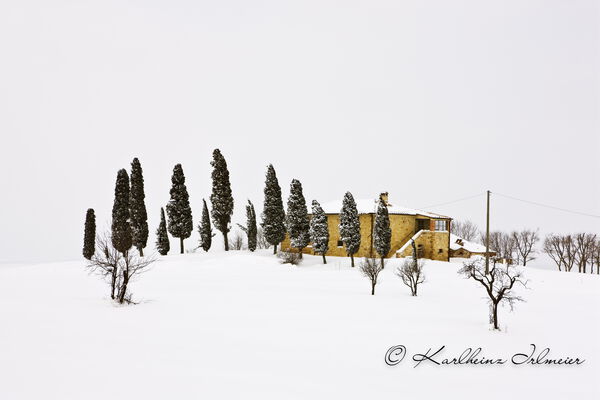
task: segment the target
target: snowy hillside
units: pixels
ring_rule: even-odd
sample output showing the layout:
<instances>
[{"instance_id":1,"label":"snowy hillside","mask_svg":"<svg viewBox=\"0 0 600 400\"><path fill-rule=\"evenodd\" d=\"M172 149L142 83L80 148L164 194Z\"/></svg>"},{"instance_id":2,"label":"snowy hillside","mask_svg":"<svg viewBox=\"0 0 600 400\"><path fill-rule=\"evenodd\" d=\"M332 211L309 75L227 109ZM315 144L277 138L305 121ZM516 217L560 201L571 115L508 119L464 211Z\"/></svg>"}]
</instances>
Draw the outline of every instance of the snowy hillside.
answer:
<instances>
[{"instance_id":1,"label":"snowy hillside","mask_svg":"<svg viewBox=\"0 0 600 400\"><path fill-rule=\"evenodd\" d=\"M399 261L393 258L383 272L375 296L370 295L369 282L343 258L329 258L329 265L320 265L320 258L307 256L301 266L281 265L268 249L256 253L240 252L177 255L164 257L130 287L139 305L118 307L108 299L108 286L83 268L84 262L10 266L0 266L0 399L119 399L246 398L303 399L433 398L459 392L462 399L563 398L592 399L600 395L597 372L600 367L599 320L600 277L527 269L530 290L519 290L528 302L518 304L513 314L503 308L500 318L502 333L488 330L484 293L478 285L456 274L460 264L428 261L425 267L427 282L419 288L419 297L413 298L392 271ZM582 365L561 366L535 365L439 366L427 362L415 367L410 355L446 345L445 357L456 357L468 347L483 347L483 356L510 358L514 353L529 352L531 342L541 348L551 347L551 357L579 357L587 360ZM400 364L390 367L383 360L388 347L403 344L410 354Z\"/></svg>"}]
</instances>

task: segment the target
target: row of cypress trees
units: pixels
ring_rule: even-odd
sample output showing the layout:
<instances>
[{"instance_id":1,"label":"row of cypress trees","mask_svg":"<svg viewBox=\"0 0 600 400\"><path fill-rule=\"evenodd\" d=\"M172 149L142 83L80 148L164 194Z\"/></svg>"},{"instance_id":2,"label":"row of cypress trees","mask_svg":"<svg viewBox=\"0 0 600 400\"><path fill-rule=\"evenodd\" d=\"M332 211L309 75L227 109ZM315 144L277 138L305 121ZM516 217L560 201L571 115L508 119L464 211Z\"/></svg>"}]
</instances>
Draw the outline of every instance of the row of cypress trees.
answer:
<instances>
[{"instance_id":1,"label":"row of cypress trees","mask_svg":"<svg viewBox=\"0 0 600 400\"><path fill-rule=\"evenodd\" d=\"M273 166L268 164L264 192L264 200L261 225L266 242L273 246L274 254L278 253L277 247L289 233L291 247L297 249L301 258L303 249L311 242L315 253L322 255L325 264L325 255L328 250L329 234L328 219L318 201L312 200L312 218L308 219L308 211L301 183L296 179L292 179L286 212L284 208L281 189ZM113 246L123 253L133 246L142 254L147 244L148 234L147 214L145 204L143 172L139 160L135 157L131 166L131 186L127 172L124 168L117 173L111 228ZM225 250L229 250L228 234L234 205L227 164L219 149L214 149L212 162L212 193L210 197L212 208L210 214L204 198L200 222L198 228L200 235L200 245L206 252L210 249L213 236L211 222L223 235ZM169 233L180 240L180 253L184 252L183 240L189 238L193 230L193 219L182 166L178 164L174 167L171 181L170 200L165 209L161 207L160 222L156 234L156 247L161 256L170 252ZM339 227L340 237L354 268L354 255L359 250L361 242L360 221L356 203L351 193L347 191L343 200ZM381 200L378 206L374 232L374 246L382 261L390 250L391 234L388 211L385 201ZM89 259L94 254L95 222L94 209L88 209L86 217L83 255ZM249 250L254 251L257 245L257 220L254 205L248 200L246 207L247 226L241 228L247 233Z\"/></svg>"},{"instance_id":2,"label":"row of cypress trees","mask_svg":"<svg viewBox=\"0 0 600 400\"><path fill-rule=\"evenodd\" d=\"M147 244L148 234L147 213L145 205L144 181L142 168L138 158L134 158L131 164L131 178L125 169L118 170L115 188L115 197L112 211L111 240L114 248L123 254L132 247L136 247L142 257L143 251ZM86 213L83 254L85 258L91 259L95 251L96 222L94 209L89 208Z\"/></svg>"},{"instance_id":3,"label":"row of cypress trees","mask_svg":"<svg viewBox=\"0 0 600 400\"><path fill-rule=\"evenodd\" d=\"M291 247L295 248L302 258L302 250L311 242L315 253L323 256L323 263L327 263L325 255L329 249L329 230L327 216L317 200L312 200L312 218L308 219L308 212L301 183L295 179L291 181L290 194L287 204L287 215L284 211L281 192L273 166L269 165L267 170L265 190L265 197L262 226L266 241L274 247L274 253L277 253L277 245L283 241L287 232L289 236ZM354 268L354 256L360 248L361 240L361 231L359 215L355 200L350 192L346 192L340 213L340 222L339 226L340 238ZM386 202L380 197L378 204L373 235L374 239L374 248L381 259L381 263L383 268L385 258L391 249L391 232L389 216Z\"/></svg>"}]
</instances>

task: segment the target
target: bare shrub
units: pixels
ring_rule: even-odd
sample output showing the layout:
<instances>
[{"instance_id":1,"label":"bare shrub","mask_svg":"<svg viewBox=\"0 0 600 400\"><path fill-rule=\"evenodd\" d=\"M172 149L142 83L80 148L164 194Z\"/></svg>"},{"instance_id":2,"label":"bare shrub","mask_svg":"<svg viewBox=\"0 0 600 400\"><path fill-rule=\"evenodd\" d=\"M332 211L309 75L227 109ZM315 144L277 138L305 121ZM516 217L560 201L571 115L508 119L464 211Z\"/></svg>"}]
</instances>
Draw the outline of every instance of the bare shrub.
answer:
<instances>
[{"instance_id":1,"label":"bare shrub","mask_svg":"<svg viewBox=\"0 0 600 400\"><path fill-rule=\"evenodd\" d=\"M135 252L129 251L122 253L116 250L113 246L110 234L105 233L97 236L96 243L96 252L87 264L87 268L93 272L98 274L109 283L111 298L121 304L126 303L132 303L130 290L128 285L133 278L145 272L148 268L155 260L153 257L142 257L135 254Z\"/></svg>"},{"instance_id":2,"label":"bare shrub","mask_svg":"<svg viewBox=\"0 0 600 400\"><path fill-rule=\"evenodd\" d=\"M384 269L384 263L383 258L380 262L378 259L371 257L366 257L360 262L359 269L363 275L369 279L371 283L371 294L374 295L375 293L375 286L376 286L379 273Z\"/></svg>"},{"instance_id":3,"label":"bare shrub","mask_svg":"<svg viewBox=\"0 0 600 400\"><path fill-rule=\"evenodd\" d=\"M236 231L232 239L230 239L229 247L233 250L242 250L244 246L244 239L243 235L240 231Z\"/></svg>"},{"instance_id":4,"label":"bare shrub","mask_svg":"<svg viewBox=\"0 0 600 400\"><path fill-rule=\"evenodd\" d=\"M280 259L281 264L285 264L298 265L302 260L298 252L286 251L281 251L277 254Z\"/></svg>"},{"instance_id":5,"label":"bare shrub","mask_svg":"<svg viewBox=\"0 0 600 400\"><path fill-rule=\"evenodd\" d=\"M508 303L512 311L515 302L524 300L513 292L515 284L519 284L526 288L527 283L518 267L508 264L498 264L494 261L488 274L485 271L485 262L481 259L476 259L464 263L459 273L469 279L473 279L481 284L484 288L489 298L490 306L490 319L493 324L494 329L499 330L498 317L498 305L504 303Z\"/></svg>"},{"instance_id":6,"label":"bare shrub","mask_svg":"<svg viewBox=\"0 0 600 400\"><path fill-rule=\"evenodd\" d=\"M412 258L403 261L401 265L396 268L395 273L401 279L403 283L411 289L411 296L417 296L418 285L425 282L425 274L423 273L424 261Z\"/></svg>"}]
</instances>

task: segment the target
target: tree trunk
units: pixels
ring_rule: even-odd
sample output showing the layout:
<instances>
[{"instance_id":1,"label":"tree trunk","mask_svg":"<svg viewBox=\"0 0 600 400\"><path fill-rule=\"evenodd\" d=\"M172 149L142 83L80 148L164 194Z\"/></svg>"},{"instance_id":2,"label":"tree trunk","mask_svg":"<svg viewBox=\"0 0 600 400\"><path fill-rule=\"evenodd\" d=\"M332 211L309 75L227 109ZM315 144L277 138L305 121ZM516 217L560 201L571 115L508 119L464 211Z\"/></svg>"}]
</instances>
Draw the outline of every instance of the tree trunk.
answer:
<instances>
[{"instance_id":1,"label":"tree trunk","mask_svg":"<svg viewBox=\"0 0 600 400\"><path fill-rule=\"evenodd\" d=\"M299 248L301 249L298 249L299 254L299 258L302 259L303 257L303 248Z\"/></svg>"},{"instance_id":2,"label":"tree trunk","mask_svg":"<svg viewBox=\"0 0 600 400\"><path fill-rule=\"evenodd\" d=\"M326 257L324 253L322 255L323 260L323 264L327 264L326 259Z\"/></svg>"},{"instance_id":3,"label":"tree trunk","mask_svg":"<svg viewBox=\"0 0 600 400\"><path fill-rule=\"evenodd\" d=\"M374 295L375 293L375 283L372 283L372 288L371 295Z\"/></svg>"},{"instance_id":4,"label":"tree trunk","mask_svg":"<svg viewBox=\"0 0 600 400\"><path fill-rule=\"evenodd\" d=\"M495 330L499 330L498 323L498 309L497 304L493 304L493 322L494 328Z\"/></svg>"},{"instance_id":5,"label":"tree trunk","mask_svg":"<svg viewBox=\"0 0 600 400\"><path fill-rule=\"evenodd\" d=\"M223 232L224 242L225 251L229 251L229 244L227 234L227 232Z\"/></svg>"},{"instance_id":6,"label":"tree trunk","mask_svg":"<svg viewBox=\"0 0 600 400\"><path fill-rule=\"evenodd\" d=\"M115 294L116 280L117 268L115 267L112 272L111 291L111 299L115 300Z\"/></svg>"},{"instance_id":7,"label":"tree trunk","mask_svg":"<svg viewBox=\"0 0 600 400\"><path fill-rule=\"evenodd\" d=\"M384 269L384 257L381 257L381 268Z\"/></svg>"},{"instance_id":8,"label":"tree trunk","mask_svg":"<svg viewBox=\"0 0 600 400\"><path fill-rule=\"evenodd\" d=\"M183 237L180 237L180 253L183 254L184 254L184 241Z\"/></svg>"},{"instance_id":9,"label":"tree trunk","mask_svg":"<svg viewBox=\"0 0 600 400\"><path fill-rule=\"evenodd\" d=\"M354 261L353 254L350 255L351 259L351 265L353 269L355 265L354 266Z\"/></svg>"},{"instance_id":10,"label":"tree trunk","mask_svg":"<svg viewBox=\"0 0 600 400\"><path fill-rule=\"evenodd\" d=\"M275 244L273 248L274 248L273 253L275 256L277 253L277 244Z\"/></svg>"},{"instance_id":11,"label":"tree trunk","mask_svg":"<svg viewBox=\"0 0 600 400\"><path fill-rule=\"evenodd\" d=\"M143 252L143 248L141 246L137 248L139 252L140 257L143 257L144 256Z\"/></svg>"},{"instance_id":12,"label":"tree trunk","mask_svg":"<svg viewBox=\"0 0 600 400\"><path fill-rule=\"evenodd\" d=\"M416 283L413 287L412 295L415 296L417 296L417 285Z\"/></svg>"}]
</instances>

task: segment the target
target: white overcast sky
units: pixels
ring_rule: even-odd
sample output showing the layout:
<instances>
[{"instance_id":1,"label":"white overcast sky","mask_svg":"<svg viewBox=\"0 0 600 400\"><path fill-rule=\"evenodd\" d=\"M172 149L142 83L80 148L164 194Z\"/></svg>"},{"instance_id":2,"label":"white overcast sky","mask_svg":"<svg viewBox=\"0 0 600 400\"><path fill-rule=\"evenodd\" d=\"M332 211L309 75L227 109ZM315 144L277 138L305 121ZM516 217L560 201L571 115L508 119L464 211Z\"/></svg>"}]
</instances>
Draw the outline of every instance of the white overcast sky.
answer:
<instances>
[{"instance_id":1,"label":"white overcast sky","mask_svg":"<svg viewBox=\"0 0 600 400\"><path fill-rule=\"evenodd\" d=\"M132 157L139 156L144 170L152 249L160 208L168 201L172 166L183 163L196 225L200 216L202 198L210 196L210 161L213 148L220 148L228 161L236 207L234 222L244 222L244 203L249 197L261 210L265 167L273 162L286 198L292 177L302 181L308 202L314 198L323 202L341 198L347 189L357 197L374 197L381 191L389 191L391 203L418 208L490 191L598 215L600 211L600 66L599 9L597 1L444 1L402 0L319 1L49 1L3 0L0 5L0 261L33 261L81 258L84 215L89 206L96 210L100 226L109 221L117 169L129 167ZM542 232L600 231L600 219L569 214L493 196L492 229L540 228ZM484 196L430 210L484 224ZM197 232L187 242L188 249L197 246Z\"/></svg>"}]
</instances>

